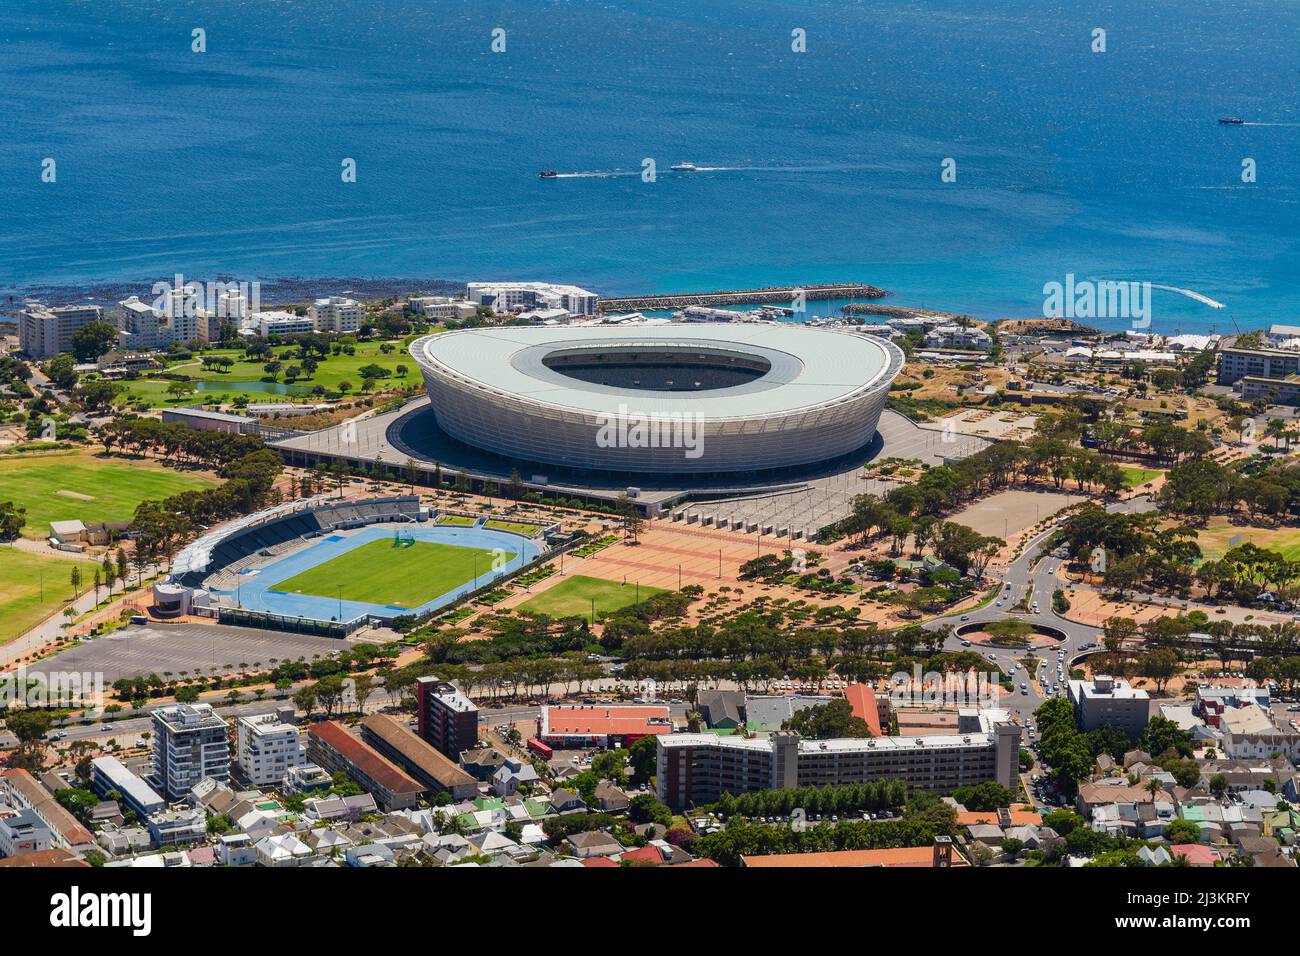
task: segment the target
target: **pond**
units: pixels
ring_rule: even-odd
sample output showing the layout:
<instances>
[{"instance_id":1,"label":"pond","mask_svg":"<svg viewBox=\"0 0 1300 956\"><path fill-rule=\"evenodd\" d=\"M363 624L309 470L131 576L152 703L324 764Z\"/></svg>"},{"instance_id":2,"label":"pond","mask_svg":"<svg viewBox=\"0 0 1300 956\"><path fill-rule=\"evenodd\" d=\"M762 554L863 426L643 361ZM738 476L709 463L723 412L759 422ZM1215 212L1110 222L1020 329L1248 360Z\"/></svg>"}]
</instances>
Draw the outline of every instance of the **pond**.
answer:
<instances>
[{"instance_id":1,"label":"pond","mask_svg":"<svg viewBox=\"0 0 1300 956\"><path fill-rule=\"evenodd\" d=\"M229 393L238 392L256 392L279 395L304 394L311 390L307 387L278 382L270 382L258 380L222 380L199 380L194 383L198 391L203 392Z\"/></svg>"}]
</instances>

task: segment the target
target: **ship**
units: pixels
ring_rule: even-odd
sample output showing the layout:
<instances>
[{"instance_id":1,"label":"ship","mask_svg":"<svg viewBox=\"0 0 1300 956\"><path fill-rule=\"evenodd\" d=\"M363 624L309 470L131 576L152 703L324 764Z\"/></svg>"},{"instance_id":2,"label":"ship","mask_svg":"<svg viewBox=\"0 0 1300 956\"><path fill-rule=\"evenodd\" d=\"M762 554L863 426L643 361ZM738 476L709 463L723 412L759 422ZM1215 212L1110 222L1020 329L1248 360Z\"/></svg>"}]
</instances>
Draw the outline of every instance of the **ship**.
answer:
<instances>
[{"instance_id":1,"label":"ship","mask_svg":"<svg viewBox=\"0 0 1300 956\"><path fill-rule=\"evenodd\" d=\"M557 171L553 170L547 170L539 172L539 178L547 179L558 178L559 175Z\"/></svg>"},{"instance_id":2,"label":"ship","mask_svg":"<svg viewBox=\"0 0 1300 956\"><path fill-rule=\"evenodd\" d=\"M1218 120L1219 123L1223 125L1244 125L1245 120L1235 117L1223 117Z\"/></svg>"},{"instance_id":3,"label":"ship","mask_svg":"<svg viewBox=\"0 0 1300 956\"><path fill-rule=\"evenodd\" d=\"M678 163L670 166L670 169L674 171L693 172L697 170L697 166L692 163Z\"/></svg>"}]
</instances>

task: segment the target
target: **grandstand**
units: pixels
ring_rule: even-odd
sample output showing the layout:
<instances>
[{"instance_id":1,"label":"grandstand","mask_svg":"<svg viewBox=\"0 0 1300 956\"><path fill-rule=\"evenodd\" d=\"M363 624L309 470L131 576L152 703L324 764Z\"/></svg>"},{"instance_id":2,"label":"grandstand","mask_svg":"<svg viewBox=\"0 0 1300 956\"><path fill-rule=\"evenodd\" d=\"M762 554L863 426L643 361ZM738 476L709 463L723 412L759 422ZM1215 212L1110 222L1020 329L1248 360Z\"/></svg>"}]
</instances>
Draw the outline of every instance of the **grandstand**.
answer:
<instances>
[{"instance_id":1,"label":"grandstand","mask_svg":"<svg viewBox=\"0 0 1300 956\"><path fill-rule=\"evenodd\" d=\"M534 561L543 552L544 542L511 530L458 525L439 525L435 515L421 508L418 495L353 500L318 498L278 506L237 520L194 541L175 557L170 582L206 594L200 613L243 624L317 633L345 634L367 623L377 623L447 605ZM417 541L452 546L439 568L452 567L476 551L509 556L502 562L479 560L482 572L447 579L441 588L430 582L428 596L419 585L423 578L407 577L405 595L413 592L420 600L386 594L387 600L351 599L332 590L307 592L286 581L312 568L322 566L374 541L391 537L393 548L391 581L408 574Z\"/></svg>"}]
</instances>

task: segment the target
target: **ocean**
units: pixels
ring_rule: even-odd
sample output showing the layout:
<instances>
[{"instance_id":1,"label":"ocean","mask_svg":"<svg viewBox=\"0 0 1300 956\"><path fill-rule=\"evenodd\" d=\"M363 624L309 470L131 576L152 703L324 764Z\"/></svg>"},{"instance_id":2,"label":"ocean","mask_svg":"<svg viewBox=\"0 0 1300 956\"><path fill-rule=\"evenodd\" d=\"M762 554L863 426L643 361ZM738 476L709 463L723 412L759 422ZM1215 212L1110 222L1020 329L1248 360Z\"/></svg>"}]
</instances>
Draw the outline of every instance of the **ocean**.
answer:
<instances>
[{"instance_id":1,"label":"ocean","mask_svg":"<svg viewBox=\"0 0 1300 956\"><path fill-rule=\"evenodd\" d=\"M1300 172L1300 4L1270 0L1151 0L1147 2L751 0L336 0L7 0L0 8L0 285L5 292L131 280L320 278L323 295L349 277L406 276L446 280L525 278L578 283L608 295L839 281L865 282L891 290L890 305L933 307L988 319L1042 315L1045 284L1067 279L1151 281L1152 330L1222 332L1297 319L1300 291L1297 248ZM621 174L538 179L538 171ZM684 161L713 168L688 174L667 169ZM192 52L194 29L203 30L207 52ZM356 182L343 182L343 161L355 160ZM1128 328L1125 315L1087 323ZM44 160L54 159L55 182L42 181ZM1105 31L1105 52L1093 52L1097 28ZM1256 181L1243 183L1243 161L1252 162ZM647 159L658 169L653 182L640 175ZM807 52L791 49L800 30Z\"/></svg>"}]
</instances>

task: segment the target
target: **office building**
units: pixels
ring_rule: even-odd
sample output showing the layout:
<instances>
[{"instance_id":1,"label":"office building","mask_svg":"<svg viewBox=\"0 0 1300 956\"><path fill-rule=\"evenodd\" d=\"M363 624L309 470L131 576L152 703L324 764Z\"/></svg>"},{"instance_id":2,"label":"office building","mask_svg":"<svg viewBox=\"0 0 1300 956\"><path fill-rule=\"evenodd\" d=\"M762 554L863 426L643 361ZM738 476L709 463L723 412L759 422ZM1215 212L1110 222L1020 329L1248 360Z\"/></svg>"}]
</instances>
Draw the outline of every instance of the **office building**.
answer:
<instances>
[{"instance_id":1,"label":"office building","mask_svg":"<svg viewBox=\"0 0 1300 956\"><path fill-rule=\"evenodd\" d=\"M0 856L11 857L23 853L38 852L51 849L54 845L53 836L49 828L32 809L25 809L14 814L0 818Z\"/></svg>"},{"instance_id":2,"label":"office building","mask_svg":"<svg viewBox=\"0 0 1300 956\"><path fill-rule=\"evenodd\" d=\"M142 819L166 809L166 801L142 779L127 768L114 756L102 756L91 760L91 783L95 792L104 797L111 793L118 794L123 804Z\"/></svg>"},{"instance_id":3,"label":"office building","mask_svg":"<svg viewBox=\"0 0 1300 956\"><path fill-rule=\"evenodd\" d=\"M33 359L48 359L65 352L71 352L72 336L81 328L90 323L103 321L103 314L100 306L70 306L50 308L40 303L30 303L18 320L20 349Z\"/></svg>"},{"instance_id":4,"label":"office building","mask_svg":"<svg viewBox=\"0 0 1300 956\"><path fill-rule=\"evenodd\" d=\"M291 723L285 722L279 714L262 714L239 717L236 727L236 761L243 776L252 784L259 787L278 786L284 782L291 769L302 765L306 762L297 727Z\"/></svg>"},{"instance_id":5,"label":"office building","mask_svg":"<svg viewBox=\"0 0 1300 956\"><path fill-rule=\"evenodd\" d=\"M178 800L186 796L192 787L207 776L221 783L229 780L231 756L227 722L216 714L208 704L180 704L159 708L153 712L152 783L167 800Z\"/></svg>"},{"instance_id":6,"label":"office building","mask_svg":"<svg viewBox=\"0 0 1300 956\"><path fill-rule=\"evenodd\" d=\"M432 677L420 677L416 681L417 703L417 727L419 736L451 759L457 760L462 752L477 746L479 717L476 705L451 683Z\"/></svg>"}]
</instances>

